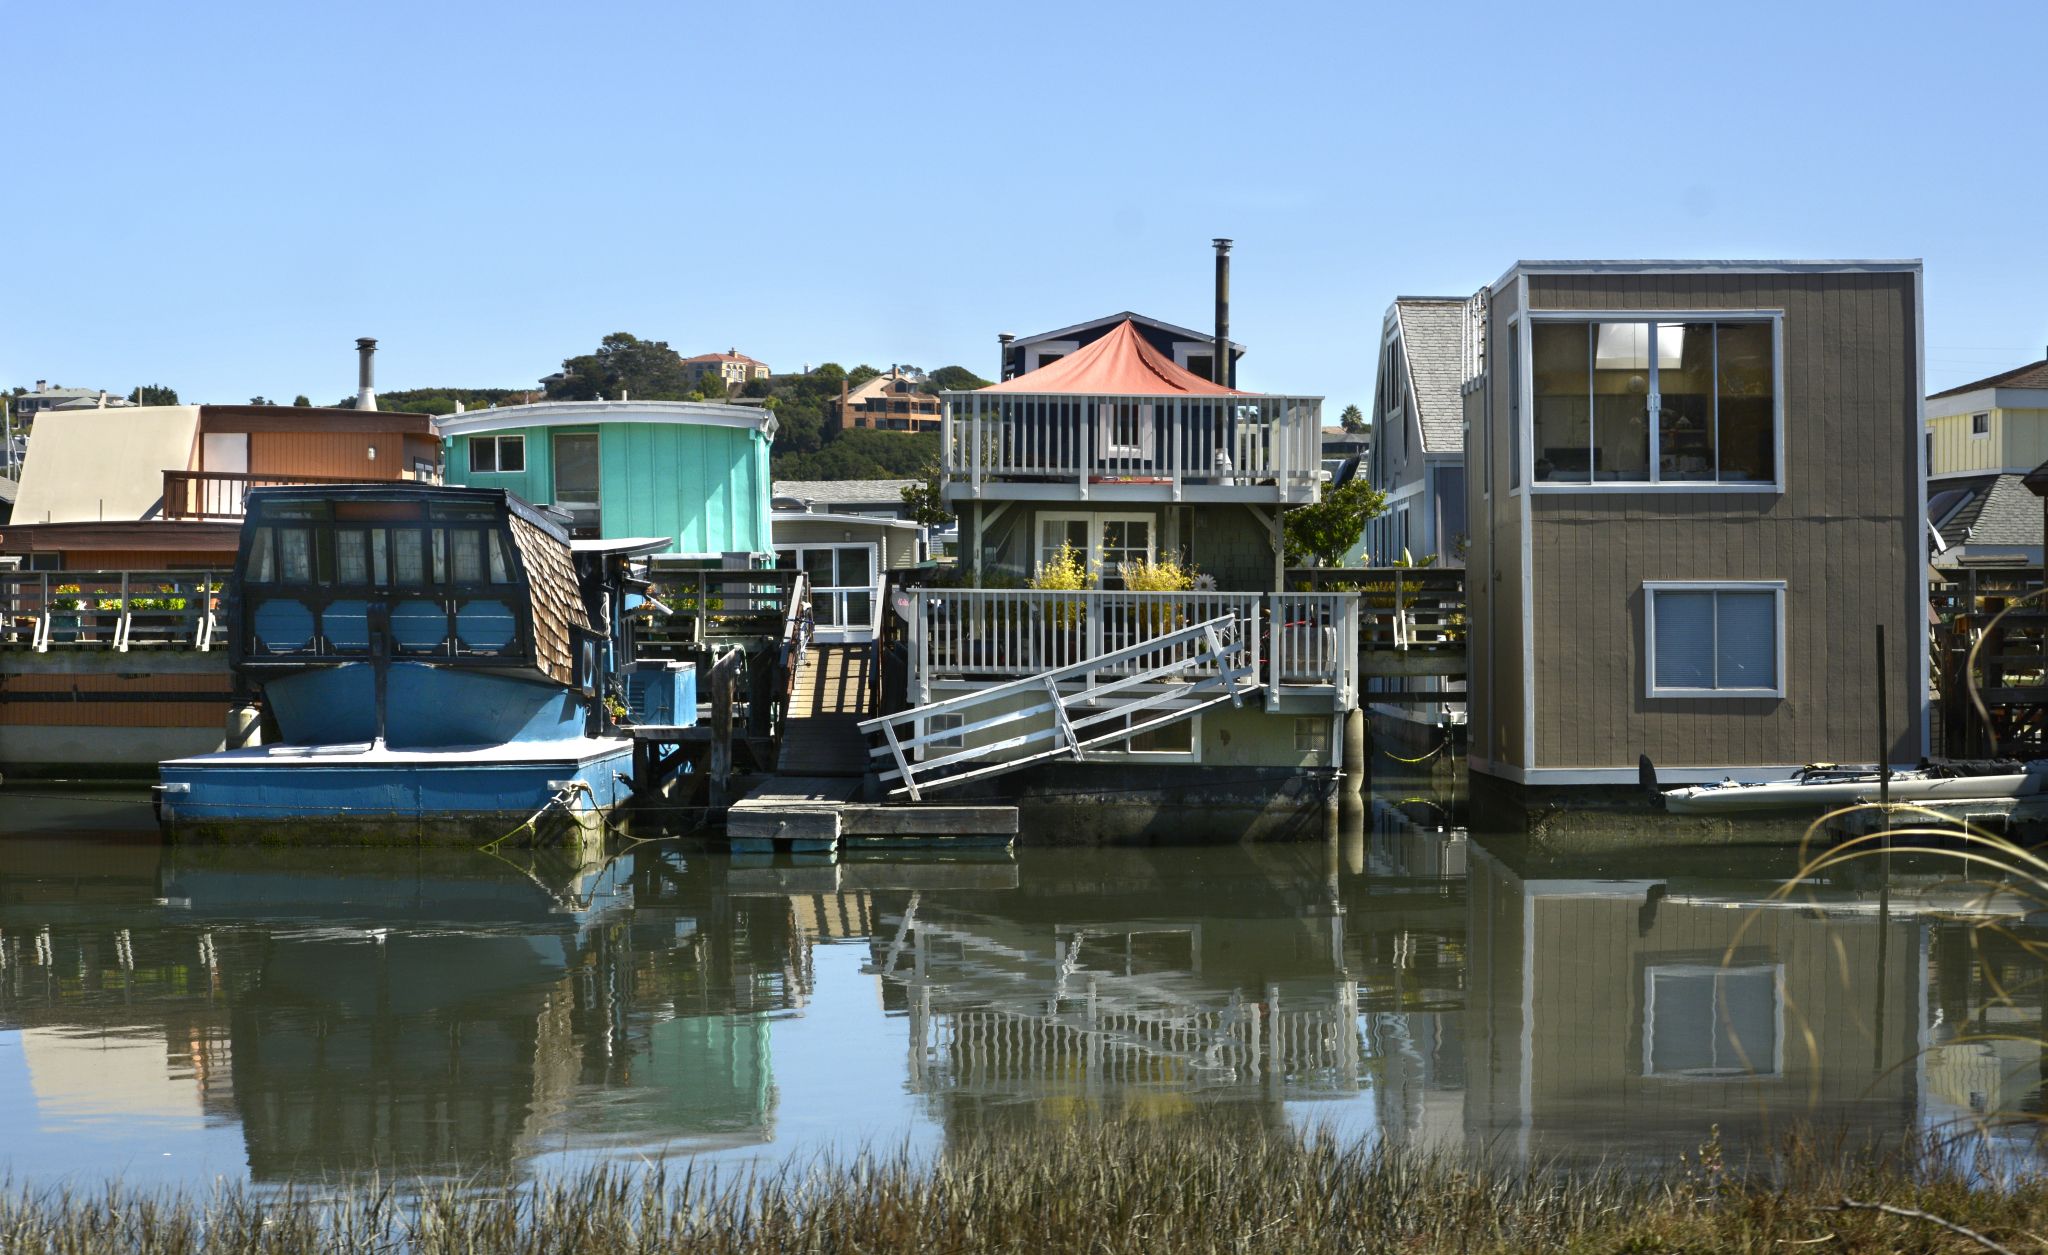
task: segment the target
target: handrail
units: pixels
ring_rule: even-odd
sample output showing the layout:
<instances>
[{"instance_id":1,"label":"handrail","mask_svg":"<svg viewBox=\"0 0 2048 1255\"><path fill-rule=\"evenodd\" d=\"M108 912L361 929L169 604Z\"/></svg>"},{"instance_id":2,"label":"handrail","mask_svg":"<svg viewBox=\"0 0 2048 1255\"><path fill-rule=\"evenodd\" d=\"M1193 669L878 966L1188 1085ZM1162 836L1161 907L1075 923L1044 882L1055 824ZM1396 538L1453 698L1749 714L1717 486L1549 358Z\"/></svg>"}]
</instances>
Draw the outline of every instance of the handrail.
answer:
<instances>
[{"instance_id":1,"label":"handrail","mask_svg":"<svg viewBox=\"0 0 2048 1255\"><path fill-rule=\"evenodd\" d=\"M987 482L1029 480L1073 483L1085 497L1091 484L1137 483L1169 486L1177 500L1185 487L1271 486L1285 501L1315 501L1321 480L1321 398L1262 394L1204 395L1089 395L968 392L947 397L942 414L942 470L948 481L965 484L976 496Z\"/></svg>"},{"instance_id":2,"label":"handrail","mask_svg":"<svg viewBox=\"0 0 2048 1255\"><path fill-rule=\"evenodd\" d=\"M247 490L255 487L382 482L368 476L331 476L166 469L164 473L163 512L165 518L174 520L237 519L244 517Z\"/></svg>"},{"instance_id":3,"label":"handrail","mask_svg":"<svg viewBox=\"0 0 2048 1255\"><path fill-rule=\"evenodd\" d=\"M140 644L211 650L216 635L226 573L209 570L119 571L45 571L0 573L0 647L24 645L39 653L56 647L104 648L123 653Z\"/></svg>"}]
</instances>

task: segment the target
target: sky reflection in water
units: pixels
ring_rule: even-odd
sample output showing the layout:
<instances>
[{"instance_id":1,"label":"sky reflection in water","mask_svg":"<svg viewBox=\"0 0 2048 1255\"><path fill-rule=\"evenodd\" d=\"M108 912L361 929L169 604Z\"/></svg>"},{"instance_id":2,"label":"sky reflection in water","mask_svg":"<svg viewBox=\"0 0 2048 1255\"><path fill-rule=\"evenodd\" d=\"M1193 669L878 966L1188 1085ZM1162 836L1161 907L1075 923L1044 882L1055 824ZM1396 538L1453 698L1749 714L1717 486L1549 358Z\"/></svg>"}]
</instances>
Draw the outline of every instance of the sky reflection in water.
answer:
<instances>
[{"instance_id":1,"label":"sky reflection in water","mask_svg":"<svg viewBox=\"0 0 2048 1255\"><path fill-rule=\"evenodd\" d=\"M1874 875L1817 885L1802 903L1758 911L1786 860L1753 851L1701 859L1698 871L1528 865L1379 805L1328 845L1019 851L1015 858L906 858L799 866L664 846L583 868L546 853L520 867L470 852L159 848L140 805L1 797L0 1044L0 1169L23 1181L337 1180L369 1173L513 1173L686 1156L769 1162L868 1145L930 1153L955 1134L1113 1111L1162 1120L1200 1111L1248 1126L1326 1125L1351 1138L1586 1159L1665 1156L1697 1146L1716 1122L1731 1145L1753 1145L1806 1121L1878 1141L1990 1111L2036 1112L2043 1064L2038 964L2006 935L1958 918L1952 867L1901 863L1885 896ZM1958 1043L1991 1032L2028 1040Z\"/></svg>"}]
</instances>

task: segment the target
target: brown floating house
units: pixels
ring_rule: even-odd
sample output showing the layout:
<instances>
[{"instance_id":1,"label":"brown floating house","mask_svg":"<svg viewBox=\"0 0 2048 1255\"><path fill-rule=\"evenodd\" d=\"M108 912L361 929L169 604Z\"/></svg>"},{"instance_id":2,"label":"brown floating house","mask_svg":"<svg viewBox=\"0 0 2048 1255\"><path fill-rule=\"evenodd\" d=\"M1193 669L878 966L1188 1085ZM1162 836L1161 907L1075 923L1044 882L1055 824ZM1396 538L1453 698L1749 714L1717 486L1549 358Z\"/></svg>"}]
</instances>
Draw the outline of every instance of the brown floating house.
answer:
<instances>
[{"instance_id":1,"label":"brown floating house","mask_svg":"<svg viewBox=\"0 0 2048 1255\"><path fill-rule=\"evenodd\" d=\"M1871 761L1879 746L1875 625L1888 629L1886 756L1908 764L1926 752L1927 609L1920 262L1523 262L1473 298L1466 312L1464 405L1467 426L1472 770L1526 786L1633 783L1643 753L1668 782L1783 777L1805 763Z\"/></svg>"}]
</instances>

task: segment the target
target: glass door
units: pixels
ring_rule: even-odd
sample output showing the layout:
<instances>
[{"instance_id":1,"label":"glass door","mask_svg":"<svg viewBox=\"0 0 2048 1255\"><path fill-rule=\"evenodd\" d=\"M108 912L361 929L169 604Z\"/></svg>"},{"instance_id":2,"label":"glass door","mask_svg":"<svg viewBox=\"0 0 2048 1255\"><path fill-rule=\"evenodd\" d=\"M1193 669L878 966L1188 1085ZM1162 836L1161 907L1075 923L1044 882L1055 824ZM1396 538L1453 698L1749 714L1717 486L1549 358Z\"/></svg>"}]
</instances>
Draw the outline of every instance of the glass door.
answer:
<instances>
[{"instance_id":1,"label":"glass door","mask_svg":"<svg viewBox=\"0 0 2048 1255\"><path fill-rule=\"evenodd\" d=\"M553 454L554 504L572 515L572 535L581 538L593 538L601 535L601 508L599 439L597 433L558 433L553 436Z\"/></svg>"},{"instance_id":2,"label":"glass door","mask_svg":"<svg viewBox=\"0 0 2048 1255\"><path fill-rule=\"evenodd\" d=\"M804 570L810 577L816 640L827 643L872 641L875 635L877 611L880 603L878 546L870 544L779 546L778 566Z\"/></svg>"}]
</instances>

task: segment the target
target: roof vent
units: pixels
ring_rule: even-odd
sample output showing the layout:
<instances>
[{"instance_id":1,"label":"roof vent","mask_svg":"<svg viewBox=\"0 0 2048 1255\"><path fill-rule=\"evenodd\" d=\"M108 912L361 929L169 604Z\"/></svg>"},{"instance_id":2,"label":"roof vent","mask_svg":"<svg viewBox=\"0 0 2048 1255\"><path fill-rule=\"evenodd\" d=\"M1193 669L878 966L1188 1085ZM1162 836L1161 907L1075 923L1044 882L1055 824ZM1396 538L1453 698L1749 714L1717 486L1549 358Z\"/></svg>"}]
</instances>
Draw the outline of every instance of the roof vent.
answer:
<instances>
[{"instance_id":1,"label":"roof vent","mask_svg":"<svg viewBox=\"0 0 2048 1255\"><path fill-rule=\"evenodd\" d=\"M355 406L356 410L375 411L377 406L373 385L373 360L378 340L362 336L356 340L359 357L359 389Z\"/></svg>"}]
</instances>

